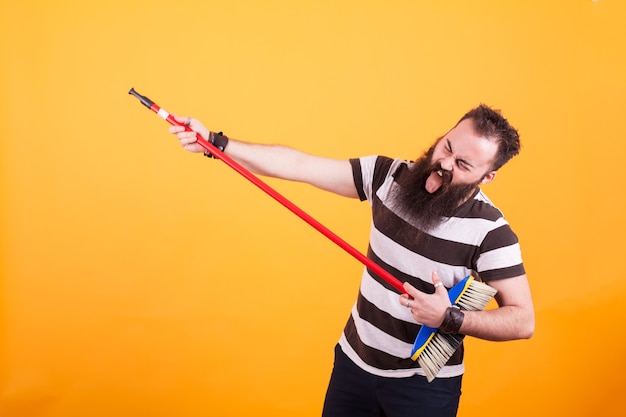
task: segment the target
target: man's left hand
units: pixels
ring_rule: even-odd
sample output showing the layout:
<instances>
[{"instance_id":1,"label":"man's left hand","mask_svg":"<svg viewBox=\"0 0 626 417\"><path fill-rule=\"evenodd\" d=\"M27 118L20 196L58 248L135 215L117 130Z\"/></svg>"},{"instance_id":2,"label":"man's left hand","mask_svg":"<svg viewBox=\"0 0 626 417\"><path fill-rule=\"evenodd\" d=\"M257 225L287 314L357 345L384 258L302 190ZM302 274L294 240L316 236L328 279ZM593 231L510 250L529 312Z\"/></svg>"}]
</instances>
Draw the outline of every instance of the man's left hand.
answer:
<instances>
[{"instance_id":1,"label":"man's left hand","mask_svg":"<svg viewBox=\"0 0 626 417\"><path fill-rule=\"evenodd\" d=\"M432 276L432 282L435 287L435 292L431 294L424 293L411 285L405 282L403 286L407 293L401 295L399 300L401 305L411 309L411 312L416 322L432 328L439 328L444 320L446 309L451 306L447 291L442 284L437 272L433 271Z\"/></svg>"}]
</instances>

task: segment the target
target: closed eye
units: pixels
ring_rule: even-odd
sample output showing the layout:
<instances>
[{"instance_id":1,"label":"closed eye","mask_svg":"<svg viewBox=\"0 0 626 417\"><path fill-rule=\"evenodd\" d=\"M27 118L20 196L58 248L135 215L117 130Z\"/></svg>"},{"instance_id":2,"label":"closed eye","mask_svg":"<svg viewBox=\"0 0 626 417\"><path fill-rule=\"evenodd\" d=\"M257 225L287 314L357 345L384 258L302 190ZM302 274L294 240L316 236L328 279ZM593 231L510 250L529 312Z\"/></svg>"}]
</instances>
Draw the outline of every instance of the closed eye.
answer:
<instances>
[{"instance_id":1,"label":"closed eye","mask_svg":"<svg viewBox=\"0 0 626 417\"><path fill-rule=\"evenodd\" d=\"M474 166L466 160L464 159L456 159L456 162L459 167L459 168L470 171ZM448 138L445 148L446 151L452 155L453 151L452 145L449 139Z\"/></svg>"},{"instance_id":2,"label":"closed eye","mask_svg":"<svg viewBox=\"0 0 626 417\"><path fill-rule=\"evenodd\" d=\"M461 168L465 170L470 170L472 167L472 165L466 161L461 159L457 159L457 165Z\"/></svg>"}]
</instances>

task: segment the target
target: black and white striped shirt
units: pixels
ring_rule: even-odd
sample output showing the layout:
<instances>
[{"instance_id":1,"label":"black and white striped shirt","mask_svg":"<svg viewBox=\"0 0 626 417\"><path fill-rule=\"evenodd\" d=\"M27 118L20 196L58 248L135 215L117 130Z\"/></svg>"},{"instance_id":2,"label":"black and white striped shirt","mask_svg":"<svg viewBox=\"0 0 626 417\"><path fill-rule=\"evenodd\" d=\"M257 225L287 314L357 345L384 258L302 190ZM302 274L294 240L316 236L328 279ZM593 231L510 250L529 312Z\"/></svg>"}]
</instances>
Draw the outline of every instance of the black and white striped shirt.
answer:
<instances>
[{"instance_id":1,"label":"black and white striped shirt","mask_svg":"<svg viewBox=\"0 0 626 417\"><path fill-rule=\"evenodd\" d=\"M446 288L450 288L470 274L486 282L493 280L509 278L525 274L517 237L501 213L480 190L458 208L456 213L428 233L419 232L419 239L414 238L418 233L408 214L404 213L394 205L394 190L397 185L394 179L411 164L407 161L379 156L370 156L351 160L355 184L361 200L367 200L372 207L372 220L368 252L368 256L402 282L408 282L420 290L431 293L435 290L431 282L432 271L436 270ZM344 352L360 367L373 374L388 377L407 377L416 374L424 375L418 364L410 358L411 349L420 327L413 319L410 310L399 305L397 290L364 267L358 298L339 342ZM463 345L440 372L438 377L451 377L463 374Z\"/></svg>"}]
</instances>

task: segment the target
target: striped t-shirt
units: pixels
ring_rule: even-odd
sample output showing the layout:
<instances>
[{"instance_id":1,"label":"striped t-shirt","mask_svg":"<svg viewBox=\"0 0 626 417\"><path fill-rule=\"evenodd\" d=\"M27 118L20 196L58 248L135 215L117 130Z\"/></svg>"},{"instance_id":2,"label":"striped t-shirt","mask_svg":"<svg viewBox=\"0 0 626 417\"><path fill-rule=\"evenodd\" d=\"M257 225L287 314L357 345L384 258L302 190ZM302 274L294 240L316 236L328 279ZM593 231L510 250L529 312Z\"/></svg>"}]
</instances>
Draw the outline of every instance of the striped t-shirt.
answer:
<instances>
[{"instance_id":1,"label":"striped t-shirt","mask_svg":"<svg viewBox=\"0 0 626 417\"><path fill-rule=\"evenodd\" d=\"M367 256L398 279L428 293L434 292L431 276L433 269L437 271L444 285L448 289L470 274L486 282L493 280L509 278L525 274L517 237L501 213L480 190L458 208L455 214L427 233L417 233L415 222L411 222L411 216L395 206L393 196L397 186L394 179L407 169L411 162L379 156L370 156L351 160L355 184L361 200L367 200L372 208L372 222ZM400 305L397 290L365 267L358 297L339 342L344 352L361 368L373 374L388 377L406 377L424 373L417 362L410 358L411 350L420 326L413 320L410 310ZM464 373L462 344L437 377L452 377Z\"/></svg>"}]
</instances>

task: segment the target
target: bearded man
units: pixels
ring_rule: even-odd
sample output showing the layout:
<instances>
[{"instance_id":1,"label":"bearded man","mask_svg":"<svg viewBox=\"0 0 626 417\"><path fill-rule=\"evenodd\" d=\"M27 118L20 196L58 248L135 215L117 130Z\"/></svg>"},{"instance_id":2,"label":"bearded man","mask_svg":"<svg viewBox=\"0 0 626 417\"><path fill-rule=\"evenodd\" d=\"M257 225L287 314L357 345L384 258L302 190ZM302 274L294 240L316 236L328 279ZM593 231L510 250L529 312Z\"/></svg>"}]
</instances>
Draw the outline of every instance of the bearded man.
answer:
<instances>
[{"instance_id":1,"label":"bearded man","mask_svg":"<svg viewBox=\"0 0 626 417\"><path fill-rule=\"evenodd\" d=\"M519 134L500 113L485 105L480 105L467 113L419 159L414 162L380 156L370 156L347 160L330 159L307 154L285 146L255 144L232 140L209 131L196 119L176 118L190 126L195 132L187 132L179 126L169 128L186 150L193 152L205 151L196 141L196 131L244 167L256 174L306 183L343 196L368 201L372 208L372 221L368 252L368 257L404 283L407 294L399 296L394 288L367 268L363 271L359 294L335 350L335 361L323 408L323 417L348 416L425 417L456 416L461 392L461 382L464 371L462 344L432 382L428 382L424 372L410 356L412 346L421 325L488 340L498 341L531 338L535 324L533 304L517 237L501 213L482 192L479 185L492 182L499 168L520 152ZM468 311L457 313L453 323L449 319L451 305L446 292L469 274L497 289L497 308L484 311Z\"/></svg>"}]
</instances>

